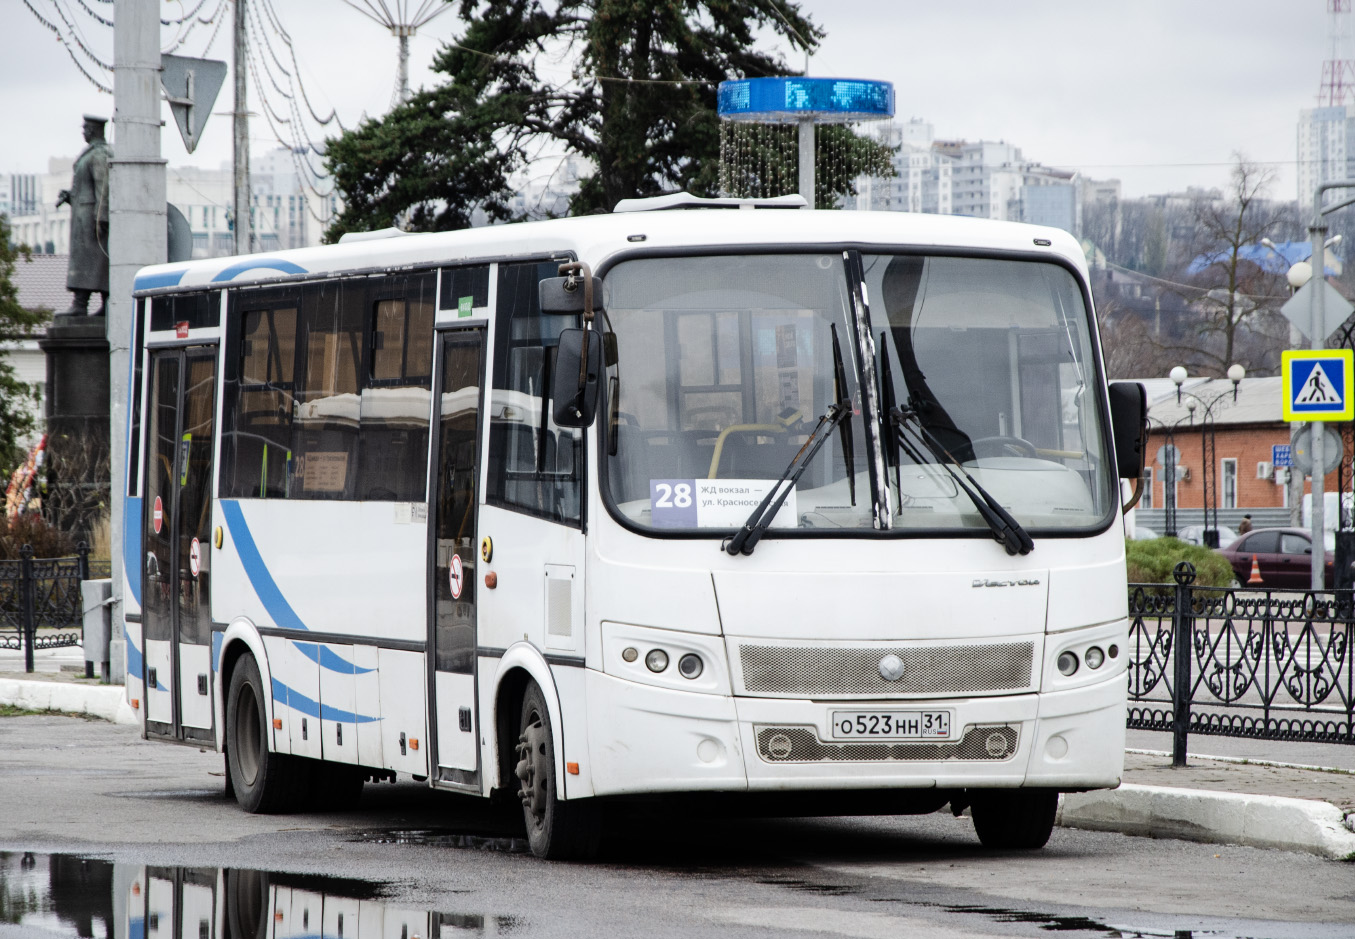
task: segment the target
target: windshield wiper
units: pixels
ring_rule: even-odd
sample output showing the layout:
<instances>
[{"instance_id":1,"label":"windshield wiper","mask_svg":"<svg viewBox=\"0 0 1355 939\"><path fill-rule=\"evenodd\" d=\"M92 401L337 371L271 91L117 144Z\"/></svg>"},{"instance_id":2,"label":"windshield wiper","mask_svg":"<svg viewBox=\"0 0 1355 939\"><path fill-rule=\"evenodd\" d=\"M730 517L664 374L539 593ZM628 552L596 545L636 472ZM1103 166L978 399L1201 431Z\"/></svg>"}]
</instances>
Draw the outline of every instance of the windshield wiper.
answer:
<instances>
[{"instance_id":1,"label":"windshield wiper","mask_svg":"<svg viewBox=\"0 0 1355 939\"><path fill-rule=\"evenodd\" d=\"M821 417L805 443L792 459L781 476L735 535L722 544L722 549L731 555L750 555L803 473L834 428L851 414L850 401L840 401L830 406Z\"/></svg>"},{"instance_id":2,"label":"windshield wiper","mask_svg":"<svg viewBox=\"0 0 1355 939\"><path fill-rule=\"evenodd\" d=\"M895 406L889 410L889 417L899 432L895 442L917 463L924 463L909 437L928 451L951 476L975 506L980 515L993 532L994 539L1002 545L1009 555L1027 555L1035 546L1030 535L963 467L927 428L914 409Z\"/></svg>"},{"instance_id":3,"label":"windshield wiper","mask_svg":"<svg viewBox=\"0 0 1355 939\"><path fill-rule=\"evenodd\" d=\"M852 404L847 392L844 366L834 323L830 324L834 365L834 378L837 400L821 417L806 441L792 459L777 481L736 534L722 544L722 549L731 555L750 555L805 470L835 427L841 426L844 432L843 445L853 505L855 501L853 446L849 423L844 423L852 415Z\"/></svg>"},{"instance_id":4,"label":"windshield wiper","mask_svg":"<svg viewBox=\"0 0 1355 939\"><path fill-rule=\"evenodd\" d=\"M841 443L850 496L850 505L856 506L856 489L853 434L850 421L839 422ZM847 402L850 410L850 405L844 366L835 324L830 324L834 369L834 387L836 400L840 404Z\"/></svg>"}]
</instances>

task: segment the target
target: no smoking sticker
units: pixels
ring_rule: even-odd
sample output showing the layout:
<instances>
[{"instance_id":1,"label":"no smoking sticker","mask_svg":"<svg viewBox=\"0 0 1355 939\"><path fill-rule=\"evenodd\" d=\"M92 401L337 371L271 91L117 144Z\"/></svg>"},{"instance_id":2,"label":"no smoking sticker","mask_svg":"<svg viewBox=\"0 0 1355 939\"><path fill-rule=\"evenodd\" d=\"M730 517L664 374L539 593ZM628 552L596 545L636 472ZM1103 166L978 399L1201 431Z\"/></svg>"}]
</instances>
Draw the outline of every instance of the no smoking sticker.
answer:
<instances>
[{"instance_id":1,"label":"no smoking sticker","mask_svg":"<svg viewBox=\"0 0 1355 939\"><path fill-rule=\"evenodd\" d=\"M154 531L157 535L161 532L163 524L163 505L160 497L156 496L153 507L152 521Z\"/></svg>"},{"instance_id":2,"label":"no smoking sticker","mask_svg":"<svg viewBox=\"0 0 1355 939\"><path fill-rule=\"evenodd\" d=\"M189 565L192 576L196 577L200 574L201 566L201 549L199 539L193 538L190 545L189 558Z\"/></svg>"},{"instance_id":3,"label":"no smoking sticker","mask_svg":"<svg viewBox=\"0 0 1355 939\"><path fill-rule=\"evenodd\" d=\"M450 560L449 573L449 583L451 595L453 599L459 599L463 590L464 582L464 573L462 559L457 555L453 555Z\"/></svg>"}]
</instances>

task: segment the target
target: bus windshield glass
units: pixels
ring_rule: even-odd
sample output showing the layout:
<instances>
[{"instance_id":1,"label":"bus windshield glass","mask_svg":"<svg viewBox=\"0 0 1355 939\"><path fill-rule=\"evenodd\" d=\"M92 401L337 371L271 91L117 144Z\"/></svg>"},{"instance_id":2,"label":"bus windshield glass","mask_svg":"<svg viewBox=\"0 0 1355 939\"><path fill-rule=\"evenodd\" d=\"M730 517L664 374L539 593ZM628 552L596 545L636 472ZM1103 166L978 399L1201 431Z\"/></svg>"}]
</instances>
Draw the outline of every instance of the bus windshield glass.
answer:
<instances>
[{"instance_id":1,"label":"bus windshield glass","mask_svg":"<svg viewBox=\"0 0 1355 939\"><path fill-rule=\"evenodd\" d=\"M1096 371L1085 303L1074 276L1060 265L1027 261L935 256L867 254L862 258L883 387L882 409L895 411L885 430L887 470L895 529L979 527L985 524L941 462L957 462L1031 533L1087 528L1105 523L1115 501L1098 406ZM935 445L917 446L919 433Z\"/></svg>"},{"instance_id":2,"label":"bus windshield glass","mask_svg":"<svg viewBox=\"0 0 1355 939\"><path fill-rule=\"evenodd\" d=\"M1056 264L1017 260L837 252L833 253L652 258L623 261L606 274L606 310L618 353L608 372L603 459L611 503L628 523L660 532L738 529L796 457L820 418L839 400L852 409L809 463L771 523L771 532L888 528L901 532L988 530L988 523L955 476L966 473L1031 533L1086 529L1105 524L1115 503L1099 413L1086 307L1074 276ZM869 440L880 440L882 460L871 457Z\"/></svg>"}]
</instances>

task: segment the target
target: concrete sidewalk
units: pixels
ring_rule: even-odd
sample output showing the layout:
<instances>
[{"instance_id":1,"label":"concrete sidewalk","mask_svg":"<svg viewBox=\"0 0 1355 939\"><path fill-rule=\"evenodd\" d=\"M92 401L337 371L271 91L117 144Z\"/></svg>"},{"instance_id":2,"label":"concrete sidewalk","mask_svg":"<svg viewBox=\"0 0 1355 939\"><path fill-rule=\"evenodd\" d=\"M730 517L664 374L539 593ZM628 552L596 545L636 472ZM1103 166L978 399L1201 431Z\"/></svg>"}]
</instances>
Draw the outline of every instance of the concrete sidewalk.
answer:
<instances>
[{"instance_id":1,"label":"concrete sidewalk","mask_svg":"<svg viewBox=\"0 0 1355 939\"><path fill-rule=\"evenodd\" d=\"M1190 754L1187 768L1173 769L1169 751L1145 748L1127 749L1124 782L1118 789L1066 795L1060 804L1058 824L1067 827L1120 832L1133 835L1246 845L1312 853L1332 859L1355 861L1355 769L1308 765L1256 757L1285 749L1250 740L1230 749L1247 753L1247 758ZM139 714L126 703L122 687L84 679L80 650L56 650L40 656L35 673L25 674L11 652L0 652L0 704L40 711L54 710L128 724L139 723ZM1332 762L1350 763L1353 748L1325 744L1302 750L1322 762L1331 750ZM1207 752L1211 745L1227 743L1217 739L1191 737L1192 748Z\"/></svg>"}]
</instances>

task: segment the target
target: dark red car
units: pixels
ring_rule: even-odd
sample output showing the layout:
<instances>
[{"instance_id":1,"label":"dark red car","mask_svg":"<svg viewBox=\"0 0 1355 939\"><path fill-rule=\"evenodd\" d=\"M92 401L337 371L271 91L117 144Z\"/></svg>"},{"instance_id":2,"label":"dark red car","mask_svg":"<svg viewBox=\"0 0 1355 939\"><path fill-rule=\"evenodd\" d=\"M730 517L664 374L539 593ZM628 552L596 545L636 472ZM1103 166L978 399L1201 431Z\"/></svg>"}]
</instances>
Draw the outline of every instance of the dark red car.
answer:
<instances>
[{"instance_id":1,"label":"dark red car","mask_svg":"<svg viewBox=\"0 0 1355 939\"><path fill-rule=\"evenodd\" d=\"M1255 589L1276 588L1308 588L1311 584L1312 541L1309 531L1297 528L1266 528L1246 533L1220 552L1230 563L1241 586ZM1326 560L1325 583L1329 589L1333 584L1333 567L1332 552L1328 551ZM1254 557L1261 579L1261 584L1249 584L1252 574Z\"/></svg>"}]
</instances>

